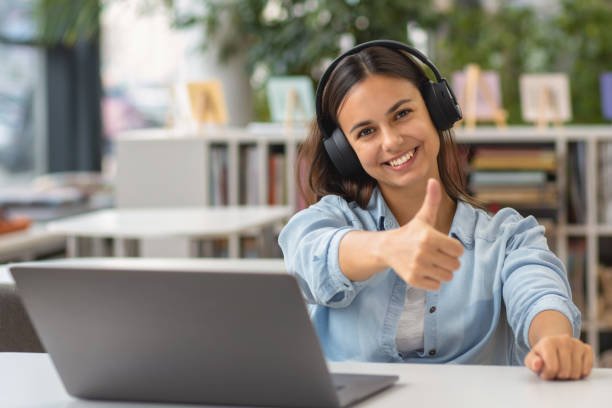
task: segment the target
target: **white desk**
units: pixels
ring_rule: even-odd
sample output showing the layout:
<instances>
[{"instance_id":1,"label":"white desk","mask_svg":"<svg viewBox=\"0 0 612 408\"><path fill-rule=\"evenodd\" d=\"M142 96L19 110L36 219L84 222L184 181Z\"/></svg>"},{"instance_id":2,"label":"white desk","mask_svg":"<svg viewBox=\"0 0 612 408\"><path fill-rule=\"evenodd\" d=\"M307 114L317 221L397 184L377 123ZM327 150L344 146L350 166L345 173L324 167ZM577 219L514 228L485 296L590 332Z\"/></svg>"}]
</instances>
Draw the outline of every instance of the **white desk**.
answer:
<instances>
[{"instance_id":1,"label":"white desk","mask_svg":"<svg viewBox=\"0 0 612 408\"><path fill-rule=\"evenodd\" d=\"M175 237L188 238L190 242L190 256L199 256L199 240L221 238L228 239L228 252L230 257L239 257L239 235L251 230L268 226L284 221L293 214L289 206L222 206L217 207L183 207L147 209L115 209L103 210L50 222L46 225L49 231L67 236L67 256L78 256L77 238L81 237L96 238L114 238L114 256L126 256L126 240L131 239L139 240L149 238Z\"/></svg>"},{"instance_id":2,"label":"white desk","mask_svg":"<svg viewBox=\"0 0 612 408\"><path fill-rule=\"evenodd\" d=\"M360 403L357 407L397 408L402 407L461 407L480 408L503 407L540 408L544 407L567 408L583 407L587 408L610 407L612 403L612 369L595 369L588 379L575 382L544 382L523 367L379 364L347 363L330 363L331 371L360 373L395 374L400 376L399 382L391 388ZM108 402L77 400L67 394L55 370L46 354L0 353L0 382L2 389L0 396L0 406L30 408L50 407L93 408L132 408L147 407L164 408L168 407L185 408L189 405Z\"/></svg>"},{"instance_id":3,"label":"white desk","mask_svg":"<svg viewBox=\"0 0 612 408\"><path fill-rule=\"evenodd\" d=\"M0 263L8 261L17 261L15 260L27 261L35 259L36 255L57 251L61 251L65 246L65 240L61 235L52 233L48 231L41 225L34 225L27 229L0 235Z\"/></svg>"}]
</instances>

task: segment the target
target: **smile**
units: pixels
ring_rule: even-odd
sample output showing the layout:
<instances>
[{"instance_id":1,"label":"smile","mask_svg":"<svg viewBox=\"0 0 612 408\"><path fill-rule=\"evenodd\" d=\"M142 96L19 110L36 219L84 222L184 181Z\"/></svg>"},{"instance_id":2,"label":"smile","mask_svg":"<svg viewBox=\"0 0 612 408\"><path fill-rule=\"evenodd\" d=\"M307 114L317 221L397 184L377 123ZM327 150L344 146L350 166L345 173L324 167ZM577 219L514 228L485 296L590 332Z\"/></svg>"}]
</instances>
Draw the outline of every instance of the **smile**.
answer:
<instances>
[{"instance_id":1,"label":"smile","mask_svg":"<svg viewBox=\"0 0 612 408\"><path fill-rule=\"evenodd\" d=\"M392 167L398 167L410 160L414 155L417 149L418 148L414 148L414 149L408 152L402 156L393 160L386 162L386 164L388 164Z\"/></svg>"}]
</instances>

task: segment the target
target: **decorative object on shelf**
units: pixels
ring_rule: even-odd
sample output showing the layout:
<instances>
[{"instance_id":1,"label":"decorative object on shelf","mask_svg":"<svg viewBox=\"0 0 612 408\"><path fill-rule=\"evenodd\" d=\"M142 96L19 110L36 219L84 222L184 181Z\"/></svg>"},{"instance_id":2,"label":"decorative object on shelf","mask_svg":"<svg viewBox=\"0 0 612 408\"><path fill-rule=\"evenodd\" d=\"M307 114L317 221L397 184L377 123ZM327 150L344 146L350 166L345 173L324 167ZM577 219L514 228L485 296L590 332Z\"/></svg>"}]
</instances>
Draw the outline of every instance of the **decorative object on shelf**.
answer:
<instances>
[{"instance_id":1,"label":"decorative object on shelf","mask_svg":"<svg viewBox=\"0 0 612 408\"><path fill-rule=\"evenodd\" d=\"M314 94L312 82L310 78L306 76L278 76L269 78L266 89L271 115L272 122L283 122L286 126L292 127L296 121L305 124L311 121L314 115Z\"/></svg>"},{"instance_id":2,"label":"decorative object on shelf","mask_svg":"<svg viewBox=\"0 0 612 408\"><path fill-rule=\"evenodd\" d=\"M7 233L13 232L26 229L30 226L31 222L30 218L24 217L19 217L8 219L10 218L5 217L4 212L2 207L0 207L0 235Z\"/></svg>"},{"instance_id":3,"label":"decorative object on shelf","mask_svg":"<svg viewBox=\"0 0 612 408\"><path fill-rule=\"evenodd\" d=\"M571 110L569 84L569 80L567 74L563 73L546 73L544 74L523 74L520 78L520 84L521 104L523 120L527 122L535 122L538 128L545 128L549 122L557 127L561 127L562 123L567 122L571 120Z\"/></svg>"},{"instance_id":4,"label":"decorative object on shelf","mask_svg":"<svg viewBox=\"0 0 612 408\"><path fill-rule=\"evenodd\" d=\"M468 64L465 70L453 73L452 78L453 88L457 97L463 113L466 129L471 130L475 128L477 121L492 121L500 128L506 128L508 112L502 108L501 88L499 74L494 71L482 71L477 64Z\"/></svg>"},{"instance_id":5,"label":"decorative object on shelf","mask_svg":"<svg viewBox=\"0 0 612 408\"><path fill-rule=\"evenodd\" d=\"M605 72L600 75L600 89L602 109L603 117L608 120L612 120L612 72Z\"/></svg>"},{"instance_id":6,"label":"decorative object on shelf","mask_svg":"<svg viewBox=\"0 0 612 408\"><path fill-rule=\"evenodd\" d=\"M200 125L207 123L222 124L227 124L228 118L223 90L220 80L214 80L191 82L187 83L187 87L192 115L195 121Z\"/></svg>"}]
</instances>

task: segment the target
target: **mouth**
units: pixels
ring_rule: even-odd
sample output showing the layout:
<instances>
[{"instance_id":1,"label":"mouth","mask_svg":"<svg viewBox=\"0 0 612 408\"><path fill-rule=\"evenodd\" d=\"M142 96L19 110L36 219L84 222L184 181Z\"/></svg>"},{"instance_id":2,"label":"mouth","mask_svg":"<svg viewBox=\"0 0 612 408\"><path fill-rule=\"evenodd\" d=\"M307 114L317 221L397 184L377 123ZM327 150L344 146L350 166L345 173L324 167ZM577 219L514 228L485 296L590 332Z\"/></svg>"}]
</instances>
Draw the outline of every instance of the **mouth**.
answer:
<instances>
[{"instance_id":1,"label":"mouth","mask_svg":"<svg viewBox=\"0 0 612 408\"><path fill-rule=\"evenodd\" d=\"M418 148L419 147L415 147L415 148L407 152L401 156L389 161L388 161L383 164L395 169L401 169L406 167L412 160L417 152Z\"/></svg>"}]
</instances>

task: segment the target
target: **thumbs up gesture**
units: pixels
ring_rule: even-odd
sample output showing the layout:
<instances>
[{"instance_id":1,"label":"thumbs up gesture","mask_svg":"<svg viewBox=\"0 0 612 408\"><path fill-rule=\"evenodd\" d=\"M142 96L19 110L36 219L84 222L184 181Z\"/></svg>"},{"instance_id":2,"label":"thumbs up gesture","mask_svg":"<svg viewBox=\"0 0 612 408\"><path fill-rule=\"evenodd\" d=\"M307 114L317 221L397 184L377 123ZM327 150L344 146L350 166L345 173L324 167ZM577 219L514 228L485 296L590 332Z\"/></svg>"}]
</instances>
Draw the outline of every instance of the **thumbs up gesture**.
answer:
<instances>
[{"instance_id":1,"label":"thumbs up gesture","mask_svg":"<svg viewBox=\"0 0 612 408\"><path fill-rule=\"evenodd\" d=\"M459 258L463 252L463 247L459 241L446 235L435 229L436 220L441 198L441 188L439 182L429 178L425 198L421 207L414 218L400 228L388 231L389 235L388 245L386 245L385 256L386 263L392 268L411 286L427 290L438 290L443 282L448 282L453 278L453 274L460 266Z\"/></svg>"}]
</instances>

